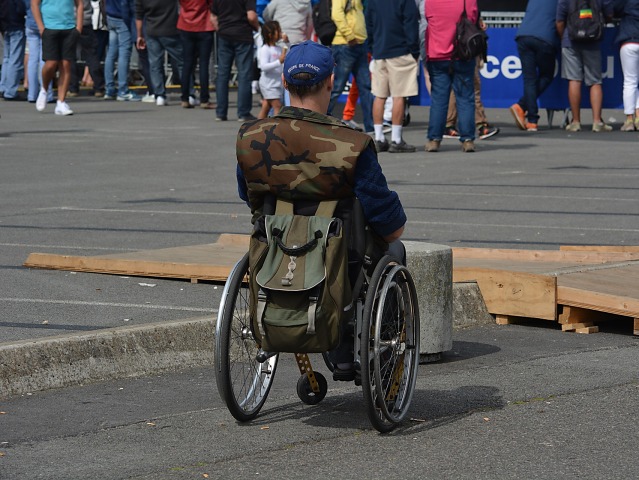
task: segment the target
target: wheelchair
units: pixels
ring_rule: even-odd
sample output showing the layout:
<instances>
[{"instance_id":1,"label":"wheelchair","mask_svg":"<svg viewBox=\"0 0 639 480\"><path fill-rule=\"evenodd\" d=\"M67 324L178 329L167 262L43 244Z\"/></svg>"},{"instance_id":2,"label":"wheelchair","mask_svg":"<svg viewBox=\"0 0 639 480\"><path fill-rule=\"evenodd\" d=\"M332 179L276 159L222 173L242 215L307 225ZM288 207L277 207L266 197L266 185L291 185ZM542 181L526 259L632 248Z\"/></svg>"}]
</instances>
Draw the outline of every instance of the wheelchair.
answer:
<instances>
[{"instance_id":1,"label":"wheelchair","mask_svg":"<svg viewBox=\"0 0 639 480\"><path fill-rule=\"evenodd\" d=\"M352 302L345 310L351 314L343 316L352 319L355 384L362 387L364 404L371 423L376 430L383 433L391 431L405 419L410 406L415 386L419 363L419 311L415 286L409 271L399 260L388 254L379 254L377 262L364 255L357 261L355 274L351 276L352 290ZM224 287L217 318L215 359L216 381L219 393L233 417L243 423L255 418L265 403L274 379L279 357L278 352L264 352L253 335L250 314L248 279L249 275L249 254L247 253L234 267ZM297 383L297 393L302 402L312 406L323 400L328 390L327 380L321 373L313 370L307 353L295 353L301 376ZM328 352L322 355L327 368L331 371L336 367L330 362ZM361 235L350 235L360 241L357 252L362 251ZM349 246L349 264L352 250Z\"/></svg>"}]
</instances>

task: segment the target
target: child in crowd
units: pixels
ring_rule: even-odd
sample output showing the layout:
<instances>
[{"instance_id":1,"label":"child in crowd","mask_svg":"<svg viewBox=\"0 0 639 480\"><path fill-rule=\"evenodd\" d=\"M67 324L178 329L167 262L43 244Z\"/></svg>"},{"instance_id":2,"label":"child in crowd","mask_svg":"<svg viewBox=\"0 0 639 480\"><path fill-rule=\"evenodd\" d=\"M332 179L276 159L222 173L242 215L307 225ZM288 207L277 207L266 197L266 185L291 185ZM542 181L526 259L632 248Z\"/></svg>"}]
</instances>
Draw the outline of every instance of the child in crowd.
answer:
<instances>
[{"instance_id":1,"label":"child in crowd","mask_svg":"<svg viewBox=\"0 0 639 480\"><path fill-rule=\"evenodd\" d=\"M264 43L260 48L258 55L258 62L261 72L259 83L259 87L263 98L262 105L258 118L262 119L267 117L270 110L272 109L274 114L278 113L282 106L281 100L283 91L282 78L283 63L286 56L287 47L282 47L277 44L282 38L282 32L278 21L270 21L263 24L261 30Z\"/></svg>"}]
</instances>

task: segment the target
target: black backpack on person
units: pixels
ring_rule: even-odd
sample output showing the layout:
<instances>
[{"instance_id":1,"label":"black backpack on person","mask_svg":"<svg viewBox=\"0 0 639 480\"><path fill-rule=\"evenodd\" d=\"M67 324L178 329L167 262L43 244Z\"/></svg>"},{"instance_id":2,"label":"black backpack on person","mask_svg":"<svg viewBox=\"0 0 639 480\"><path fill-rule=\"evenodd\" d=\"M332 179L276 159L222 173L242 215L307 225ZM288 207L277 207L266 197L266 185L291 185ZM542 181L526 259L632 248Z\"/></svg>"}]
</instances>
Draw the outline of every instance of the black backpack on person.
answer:
<instances>
[{"instance_id":1,"label":"black backpack on person","mask_svg":"<svg viewBox=\"0 0 639 480\"><path fill-rule=\"evenodd\" d=\"M332 9L332 0L321 0L312 8L312 18L314 29L320 41L323 45L330 46L332 43L337 31L336 25L332 19L331 11ZM345 12L347 12L352 8L351 4L351 0L347 0L345 8Z\"/></svg>"},{"instance_id":2,"label":"black backpack on person","mask_svg":"<svg viewBox=\"0 0 639 480\"><path fill-rule=\"evenodd\" d=\"M480 56L485 62L487 58L487 43L488 37L484 30L476 23L471 22L468 18L464 2L464 9L460 19L456 26L456 31L454 40L453 59L467 61Z\"/></svg>"},{"instance_id":3,"label":"black backpack on person","mask_svg":"<svg viewBox=\"0 0 639 480\"><path fill-rule=\"evenodd\" d=\"M586 43L595 42L601 40L605 26L604 18L598 0L570 0L567 21L568 36L572 42L581 43Z\"/></svg>"}]
</instances>

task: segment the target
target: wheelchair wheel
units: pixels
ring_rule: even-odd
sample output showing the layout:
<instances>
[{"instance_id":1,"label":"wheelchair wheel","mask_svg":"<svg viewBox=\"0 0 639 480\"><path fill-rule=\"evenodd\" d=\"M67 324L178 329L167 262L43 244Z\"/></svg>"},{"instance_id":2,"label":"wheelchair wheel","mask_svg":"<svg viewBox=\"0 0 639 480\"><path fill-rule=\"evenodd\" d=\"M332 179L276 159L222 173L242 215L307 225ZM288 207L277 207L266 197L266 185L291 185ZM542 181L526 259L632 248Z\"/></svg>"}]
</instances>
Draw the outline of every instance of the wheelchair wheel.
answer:
<instances>
[{"instance_id":1,"label":"wheelchair wheel","mask_svg":"<svg viewBox=\"0 0 639 480\"><path fill-rule=\"evenodd\" d=\"M389 256L385 256L379 262L371 278L366 295L363 316L361 347L361 372L365 406L371 423L379 432L388 432L403 420L409 409L415 385L419 363L419 314L415 286L409 271Z\"/></svg>"},{"instance_id":2,"label":"wheelchair wheel","mask_svg":"<svg viewBox=\"0 0 639 480\"><path fill-rule=\"evenodd\" d=\"M259 362L256 358L259 348L251 330L249 310L249 287L243 282L249 270L248 252L235 266L225 285L218 314L216 333L215 367L217 388L231 414L239 421L247 421L256 417L265 402L273 380L278 360L278 354L270 356L263 362Z\"/></svg>"},{"instance_id":3,"label":"wheelchair wheel","mask_svg":"<svg viewBox=\"0 0 639 480\"><path fill-rule=\"evenodd\" d=\"M319 392L314 392L309 379L307 375L305 374L299 377L297 384L297 393L299 398L306 404L311 405L315 405L322 401L325 398L328 388L327 380L320 372L313 372L317 381L319 388Z\"/></svg>"}]
</instances>

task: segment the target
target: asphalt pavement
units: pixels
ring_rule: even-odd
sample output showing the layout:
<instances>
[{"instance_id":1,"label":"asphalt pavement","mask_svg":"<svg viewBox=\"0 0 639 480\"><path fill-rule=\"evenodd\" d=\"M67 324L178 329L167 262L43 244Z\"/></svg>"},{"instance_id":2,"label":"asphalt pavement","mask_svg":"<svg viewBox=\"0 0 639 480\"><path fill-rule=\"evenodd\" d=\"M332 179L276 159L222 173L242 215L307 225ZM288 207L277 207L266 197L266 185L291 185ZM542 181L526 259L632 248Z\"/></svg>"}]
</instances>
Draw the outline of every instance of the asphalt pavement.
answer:
<instances>
[{"instance_id":1,"label":"asphalt pavement","mask_svg":"<svg viewBox=\"0 0 639 480\"><path fill-rule=\"evenodd\" d=\"M251 425L236 425L218 399L210 368L22 395L0 404L0 478L186 478L323 477L338 473L345 478L635 478L637 468L633 411L638 402L637 345L630 325L613 325L603 333L585 336L559 332L545 324L532 326L478 327L455 332L455 347L441 363L421 366L412 422L391 436L379 436L369 428L357 388L339 385L319 407L301 406L294 393L295 369L284 362L263 416ZM234 143L238 127L232 104L228 122L214 122L214 111L181 109L175 95L168 107L80 97L69 102L77 114L67 117L54 116L52 104L41 114L28 102L0 102L0 307L0 347L49 337L85 334L111 328L148 325L215 314L222 286L217 284L31 269L21 266L31 252L91 255L210 243L221 233L248 233L250 217L246 206L236 197ZM462 154L457 140L445 140L438 153L382 154L380 160L389 183L399 194L409 217L405 239L455 246L538 249L556 249L561 245L639 245L638 133L568 133L556 127L531 133L517 131L507 109L489 109L489 120L502 130L497 136L477 143L477 152ZM413 107L404 139L421 147L425 142L428 107ZM604 111L604 118L621 126L622 111Z\"/></svg>"}]
</instances>

